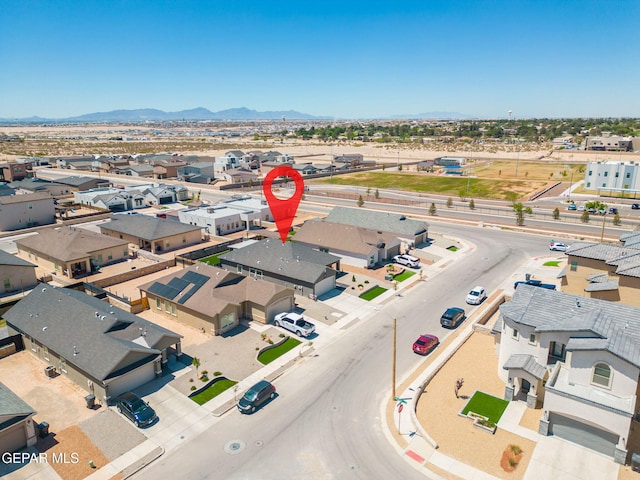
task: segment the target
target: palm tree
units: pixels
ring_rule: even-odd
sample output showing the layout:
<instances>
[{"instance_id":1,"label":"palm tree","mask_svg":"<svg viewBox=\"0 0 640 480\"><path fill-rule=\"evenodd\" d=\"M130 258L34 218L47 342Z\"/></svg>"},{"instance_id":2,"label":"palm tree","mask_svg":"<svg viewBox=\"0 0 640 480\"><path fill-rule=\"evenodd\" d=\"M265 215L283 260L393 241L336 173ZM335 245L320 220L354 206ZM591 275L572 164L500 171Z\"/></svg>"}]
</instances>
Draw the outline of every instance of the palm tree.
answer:
<instances>
[{"instance_id":1,"label":"palm tree","mask_svg":"<svg viewBox=\"0 0 640 480\"><path fill-rule=\"evenodd\" d=\"M192 361L192 365L195 367L196 371L196 375L198 375L198 370L201 365L201 362L199 358L195 357L193 357Z\"/></svg>"}]
</instances>

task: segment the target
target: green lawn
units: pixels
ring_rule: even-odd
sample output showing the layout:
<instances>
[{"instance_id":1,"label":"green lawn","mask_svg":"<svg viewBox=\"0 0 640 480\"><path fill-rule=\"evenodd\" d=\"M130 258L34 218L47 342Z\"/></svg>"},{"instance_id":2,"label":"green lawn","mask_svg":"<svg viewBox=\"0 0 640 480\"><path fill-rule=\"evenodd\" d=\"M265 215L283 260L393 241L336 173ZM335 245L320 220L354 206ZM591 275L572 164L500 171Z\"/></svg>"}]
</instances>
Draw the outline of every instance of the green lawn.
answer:
<instances>
[{"instance_id":1,"label":"green lawn","mask_svg":"<svg viewBox=\"0 0 640 480\"><path fill-rule=\"evenodd\" d=\"M289 337L287 340L278 346L267 350L258 355L258 359L262 364L266 365L270 363L284 354L302 343L300 341L294 338Z\"/></svg>"},{"instance_id":2,"label":"green lawn","mask_svg":"<svg viewBox=\"0 0 640 480\"><path fill-rule=\"evenodd\" d=\"M415 271L406 270L400 274L394 275L394 280L401 282L409 278L414 275L415 275Z\"/></svg>"},{"instance_id":3,"label":"green lawn","mask_svg":"<svg viewBox=\"0 0 640 480\"><path fill-rule=\"evenodd\" d=\"M451 246L447 247L447 250L454 252L456 252L458 249L458 247L454 246Z\"/></svg>"},{"instance_id":4,"label":"green lawn","mask_svg":"<svg viewBox=\"0 0 640 480\"><path fill-rule=\"evenodd\" d=\"M238 383L232 380L225 379L221 379L212 384L211 386L196 395L189 397L194 401L200 405L202 405L226 390L232 387Z\"/></svg>"},{"instance_id":5,"label":"green lawn","mask_svg":"<svg viewBox=\"0 0 640 480\"><path fill-rule=\"evenodd\" d=\"M443 195L450 195L456 199L462 191L468 198L488 198L502 200L509 200L515 191L518 198L526 192L534 191L544 186L547 182L541 181L481 179L473 177L469 179L465 176L454 177L438 176L430 176L418 174L404 174L377 172L363 172L338 176L323 180L318 182L358 186L374 189L392 189L413 191L421 193L435 193Z\"/></svg>"},{"instance_id":6,"label":"green lawn","mask_svg":"<svg viewBox=\"0 0 640 480\"><path fill-rule=\"evenodd\" d=\"M561 261L550 261L546 262L542 265L545 266L555 267L559 266L560 262Z\"/></svg>"},{"instance_id":7,"label":"green lawn","mask_svg":"<svg viewBox=\"0 0 640 480\"><path fill-rule=\"evenodd\" d=\"M215 266L220 264L220 260L219 257L229 252L230 252L230 250L226 250L226 251L207 257L198 260L201 262L207 263L207 264Z\"/></svg>"},{"instance_id":8,"label":"green lawn","mask_svg":"<svg viewBox=\"0 0 640 480\"><path fill-rule=\"evenodd\" d=\"M488 418L492 423L497 424L505 410L509 402L505 400L489 395L483 392L477 391L467 403L461 413L465 415L470 411Z\"/></svg>"},{"instance_id":9,"label":"green lawn","mask_svg":"<svg viewBox=\"0 0 640 480\"><path fill-rule=\"evenodd\" d=\"M376 286L360 295L359 297L365 300L370 301L383 293L387 291L388 290L384 288L379 286Z\"/></svg>"}]
</instances>

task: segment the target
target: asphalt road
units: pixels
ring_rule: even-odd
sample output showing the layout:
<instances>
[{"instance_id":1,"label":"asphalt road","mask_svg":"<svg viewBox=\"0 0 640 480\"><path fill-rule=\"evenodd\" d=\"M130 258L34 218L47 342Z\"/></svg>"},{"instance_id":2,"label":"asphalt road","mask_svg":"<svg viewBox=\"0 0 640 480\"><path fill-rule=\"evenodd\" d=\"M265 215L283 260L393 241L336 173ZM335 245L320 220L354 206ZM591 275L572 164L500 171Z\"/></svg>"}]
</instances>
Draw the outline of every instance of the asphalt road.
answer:
<instances>
[{"instance_id":1,"label":"asphalt road","mask_svg":"<svg viewBox=\"0 0 640 480\"><path fill-rule=\"evenodd\" d=\"M381 431L380 403L390 392L393 317L398 320L398 379L416 367L421 360L411 350L411 345L420 333L434 333L443 338L452 332L439 326L439 316L448 306L463 306L469 311L473 308L464 304L464 296L475 284L482 284L491 292L531 256L547 253L547 239L535 236L468 227L446 226L443 232L458 236L475 244L475 249L443 270L435 277L419 284L389 302L371 317L363 320L344 331L344 335L276 380L279 396L252 416L243 416L235 410L228 413L212 428L159 459L135 477L139 479L164 478L167 472L174 472L175 478L204 479L348 479L394 478L411 479L425 478L396 453Z\"/></svg>"}]
</instances>

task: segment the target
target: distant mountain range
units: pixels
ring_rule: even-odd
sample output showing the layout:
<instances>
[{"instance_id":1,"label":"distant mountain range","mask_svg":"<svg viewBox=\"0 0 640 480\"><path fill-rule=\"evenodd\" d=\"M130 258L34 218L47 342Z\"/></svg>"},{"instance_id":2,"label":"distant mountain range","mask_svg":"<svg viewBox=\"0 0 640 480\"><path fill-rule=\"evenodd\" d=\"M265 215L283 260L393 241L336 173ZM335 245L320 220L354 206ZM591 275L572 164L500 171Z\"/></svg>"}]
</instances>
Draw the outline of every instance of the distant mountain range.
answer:
<instances>
[{"instance_id":1,"label":"distant mountain range","mask_svg":"<svg viewBox=\"0 0 640 480\"><path fill-rule=\"evenodd\" d=\"M186 120L281 120L283 117L288 120L315 120L328 119L328 117L319 117L291 110L285 111L267 111L261 112L243 107L213 112L205 108L197 108L173 112L167 112L156 109L115 110L108 112L99 112L65 118L44 118L40 117L18 118L0 118L0 122L19 122L30 123L53 122L77 122L81 123L100 122L130 122Z\"/></svg>"},{"instance_id":2,"label":"distant mountain range","mask_svg":"<svg viewBox=\"0 0 640 480\"><path fill-rule=\"evenodd\" d=\"M258 111L242 107L213 112L201 107L192 109L173 112L167 112L156 109L147 109L117 110L106 112L96 112L68 118L45 118L36 116L25 118L0 118L0 123L35 123L54 122L58 123L69 122L88 123L111 122L175 121L188 120L280 120L284 119L289 120L332 120L334 117L324 117L307 114L292 110L284 111ZM378 119L399 119L415 120L422 119L472 119L477 117L455 112L428 112L419 114L396 115L385 117L378 117Z\"/></svg>"}]
</instances>

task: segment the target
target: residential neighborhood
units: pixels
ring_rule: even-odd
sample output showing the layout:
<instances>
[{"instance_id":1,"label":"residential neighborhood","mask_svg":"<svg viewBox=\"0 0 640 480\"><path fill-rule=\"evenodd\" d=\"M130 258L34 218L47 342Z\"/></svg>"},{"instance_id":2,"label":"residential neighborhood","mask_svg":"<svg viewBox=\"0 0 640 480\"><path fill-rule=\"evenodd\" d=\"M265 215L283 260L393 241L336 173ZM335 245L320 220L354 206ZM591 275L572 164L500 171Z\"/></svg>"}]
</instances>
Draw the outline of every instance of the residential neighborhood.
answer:
<instances>
[{"instance_id":1,"label":"residential neighborhood","mask_svg":"<svg viewBox=\"0 0 640 480\"><path fill-rule=\"evenodd\" d=\"M71 478L156 475L162 457L171 462L181 443L243 426L240 414L263 416L276 409L305 409L299 401L292 405L289 377L299 383L344 376L365 355L385 372L390 362L386 334L399 319L398 360L411 379L394 383L393 401L377 399L387 418L380 420L386 441L402 450L402 459L428 472L447 472L458 478L504 478L507 463L484 464L505 440L526 451L510 470L523 479L541 467L551 447L563 452L575 447L582 466L597 460L594 476L627 480L640 453L638 387L640 370L635 337L640 317L638 231L629 229L614 237L595 234L563 235L561 248L536 226L513 233L524 246L501 239L504 220L493 222L462 203L448 207L444 200L434 214L430 200L407 200L395 193L338 188L330 182L334 173L372 168L371 162L358 153L331 154L329 163L308 161L278 152L230 150L221 156L159 154L151 155L57 157L45 165L5 169L7 195L1 195L0 270L0 446L8 452L55 453L82 442L94 453L78 452L85 468L26 462L0 465L0 475ZM266 171L286 163L305 179L303 204L296 212L284 243L279 237L277 212L265 199L259 184ZM443 156L427 161L432 168L464 167L467 157ZM496 418L473 404L480 394L504 407ZM380 380L379 372L366 386L355 381L344 394L345 403ZM285 197L293 187L282 181L273 189ZM416 338L430 340L423 350L410 345ZM257 388L268 397L245 400ZM82 170L87 176L66 176L65 170ZM461 313L448 324L443 320L449 311ZM402 415L403 400L415 414ZM126 410L139 401L140 413ZM627 218L632 204L621 204ZM452 436L466 439L456 447ZM114 429L107 439L100 429ZM482 294L469 301L470 290ZM441 416L431 414L441 404Z\"/></svg>"}]
</instances>

